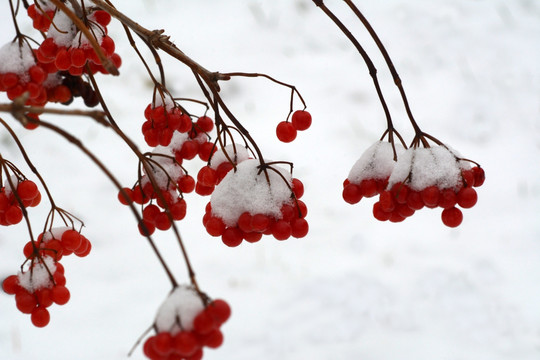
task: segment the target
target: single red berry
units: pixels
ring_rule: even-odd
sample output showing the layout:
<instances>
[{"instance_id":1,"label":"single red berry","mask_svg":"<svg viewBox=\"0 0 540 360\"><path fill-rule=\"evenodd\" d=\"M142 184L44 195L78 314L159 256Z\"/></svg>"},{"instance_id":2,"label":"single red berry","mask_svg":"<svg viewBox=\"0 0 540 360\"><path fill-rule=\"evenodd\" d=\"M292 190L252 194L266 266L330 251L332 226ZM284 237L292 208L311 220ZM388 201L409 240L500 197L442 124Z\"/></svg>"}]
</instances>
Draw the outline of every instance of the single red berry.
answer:
<instances>
[{"instance_id":1,"label":"single red berry","mask_svg":"<svg viewBox=\"0 0 540 360\"><path fill-rule=\"evenodd\" d=\"M128 188L122 188L123 192L121 191L119 191L118 196L118 200L124 205L128 205L132 203L132 196L133 192L132 189Z\"/></svg>"},{"instance_id":2,"label":"single red berry","mask_svg":"<svg viewBox=\"0 0 540 360\"><path fill-rule=\"evenodd\" d=\"M19 288L15 295L16 306L18 310L25 314L30 314L38 304L36 296L30 293L25 289Z\"/></svg>"},{"instance_id":3,"label":"single red berry","mask_svg":"<svg viewBox=\"0 0 540 360\"><path fill-rule=\"evenodd\" d=\"M211 216L206 223L205 227L207 231L210 235L215 237L220 236L224 233L225 229L225 225L221 219L217 217Z\"/></svg>"},{"instance_id":4,"label":"single red berry","mask_svg":"<svg viewBox=\"0 0 540 360\"><path fill-rule=\"evenodd\" d=\"M42 306L37 306L31 313L31 320L34 326L39 327L44 327L48 324L50 320L50 316L49 312L46 308Z\"/></svg>"},{"instance_id":5,"label":"single red berry","mask_svg":"<svg viewBox=\"0 0 540 360\"><path fill-rule=\"evenodd\" d=\"M42 67L38 65L33 65L35 66L31 66L28 70L28 72L32 81L33 82L37 84L41 84L46 80L47 76L46 72L44 71Z\"/></svg>"},{"instance_id":6,"label":"single red berry","mask_svg":"<svg viewBox=\"0 0 540 360\"><path fill-rule=\"evenodd\" d=\"M238 228L243 231L243 232L248 233L253 231L253 228L251 224L252 220L252 215L248 212L244 212L239 216L238 221Z\"/></svg>"},{"instance_id":7,"label":"single red berry","mask_svg":"<svg viewBox=\"0 0 540 360\"><path fill-rule=\"evenodd\" d=\"M421 196L424 203L426 207L433 208L437 207L439 203L440 193L440 191L438 187L434 186L429 186L421 191Z\"/></svg>"},{"instance_id":8,"label":"single red berry","mask_svg":"<svg viewBox=\"0 0 540 360\"><path fill-rule=\"evenodd\" d=\"M243 235L244 240L250 243L254 243L259 241L262 238L263 234L258 232L252 232L246 233L246 231Z\"/></svg>"},{"instance_id":9,"label":"single red berry","mask_svg":"<svg viewBox=\"0 0 540 360\"><path fill-rule=\"evenodd\" d=\"M363 179L360 184L360 191L362 196L367 198L372 197L378 194L377 180L373 179Z\"/></svg>"},{"instance_id":10,"label":"single red berry","mask_svg":"<svg viewBox=\"0 0 540 360\"><path fill-rule=\"evenodd\" d=\"M350 204L355 204L359 202L362 198L362 193L360 187L357 185L352 183L348 183L344 188L342 192L342 196L345 201Z\"/></svg>"},{"instance_id":11,"label":"single red berry","mask_svg":"<svg viewBox=\"0 0 540 360\"><path fill-rule=\"evenodd\" d=\"M19 288L18 276L14 275L9 275L2 283L2 288L5 293L10 295L14 295Z\"/></svg>"},{"instance_id":12,"label":"single red berry","mask_svg":"<svg viewBox=\"0 0 540 360\"><path fill-rule=\"evenodd\" d=\"M81 234L78 232L74 230L67 230L62 234L61 239L62 247L70 251L74 251L78 249L81 245L82 239L83 241Z\"/></svg>"},{"instance_id":13,"label":"single red berry","mask_svg":"<svg viewBox=\"0 0 540 360\"><path fill-rule=\"evenodd\" d=\"M297 136L297 132L296 128L289 122L283 121L277 125L276 130L276 134L279 140L286 143L292 142L296 137Z\"/></svg>"},{"instance_id":14,"label":"single red berry","mask_svg":"<svg viewBox=\"0 0 540 360\"><path fill-rule=\"evenodd\" d=\"M204 161L207 162L215 151L217 150L215 144L211 142L204 142L206 143L202 143L199 147L199 158Z\"/></svg>"},{"instance_id":15,"label":"single red berry","mask_svg":"<svg viewBox=\"0 0 540 360\"><path fill-rule=\"evenodd\" d=\"M218 325L210 315L208 312L204 310L196 316L193 321L193 328L196 333L204 335L209 333L215 329Z\"/></svg>"},{"instance_id":16,"label":"single red berry","mask_svg":"<svg viewBox=\"0 0 540 360\"><path fill-rule=\"evenodd\" d=\"M292 234L292 230L291 225L287 222L283 220L278 220L272 227L272 234L276 239L281 241L284 240L288 239L291 235Z\"/></svg>"},{"instance_id":17,"label":"single red berry","mask_svg":"<svg viewBox=\"0 0 540 360\"><path fill-rule=\"evenodd\" d=\"M215 299L208 305L207 310L210 315L216 323L221 324L228 320L231 314L231 309L228 303L221 299Z\"/></svg>"},{"instance_id":18,"label":"single red berry","mask_svg":"<svg viewBox=\"0 0 540 360\"><path fill-rule=\"evenodd\" d=\"M152 223L148 221L143 219L138 225L139 231L143 236L149 236L153 234L155 230L155 225Z\"/></svg>"},{"instance_id":19,"label":"single red berry","mask_svg":"<svg viewBox=\"0 0 540 360\"><path fill-rule=\"evenodd\" d=\"M303 196L304 192L304 186L302 182L298 179L297 178L293 178L292 181L292 189L294 194L297 199L299 199Z\"/></svg>"},{"instance_id":20,"label":"single red berry","mask_svg":"<svg viewBox=\"0 0 540 360\"><path fill-rule=\"evenodd\" d=\"M5 213L5 218L8 223L12 225L17 224L23 219L23 215L22 211L19 206L15 205L11 205Z\"/></svg>"},{"instance_id":21,"label":"single red berry","mask_svg":"<svg viewBox=\"0 0 540 360\"><path fill-rule=\"evenodd\" d=\"M212 194L215 188L215 186L205 186L198 182L195 187L195 192L200 195L203 196L207 196Z\"/></svg>"},{"instance_id":22,"label":"single red berry","mask_svg":"<svg viewBox=\"0 0 540 360\"><path fill-rule=\"evenodd\" d=\"M30 200L35 198L39 192L39 190L36 184L32 181L28 180L24 180L17 185L17 192L19 196L22 200Z\"/></svg>"},{"instance_id":23,"label":"single red berry","mask_svg":"<svg viewBox=\"0 0 540 360\"><path fill-rule=\"evenodd\" d=\"M473 207L476 203L478 198L477 193L472 187L467 187L460 189L458 193L457 194L457 204L463 208L469 208Z\"/></svg>"},{"instance_id":24,"label":"single red berry","mask_svg":"<svg viewBox=\"0 0 540 360\"><path fill-rule=\"evenodd\" d=\"M450 208L455 206L457 201L456 192L452 189L447 188L440 191L440 197L438 206L444 209Z\"/></svg>"},{"instance_id":25,"label":"single red berry","mask_svg":"<svg viewBox=\"0 0 540 360\"><path fill-rule=\"evenodd\" d=\"M226 245L230 247L235 247L241 244L243 239L243 234L241 230L236 227L230 227L232 228L228 228L223 232L222 237L222 242Z\"/></svg>"},{"instance_id":26,"label":"single red berry","mask_svg":"<svg viewBox=\"0 0 540 360\"><path fill-rule=\"evenodd\" d=\"M173 347L176 353L183 357L189 357L193 355L200 347L197 339L195 335L191 332L184 331L180 331L174 336L173 341Z\"/></svg>"},{"instance_id":27,"label":"single red berry","mask_svg":"<svg viewBox=\"0 0 540 360\"><path fill-rule=\"evenodd\" d=\"M251 224L250 224L252 231L257 232L262 232L266 231L269 227L271 223L271 219L266 215L262 214L256 214L251 217Z\"/></svg>"},{"instance_id":28,"label":"single red berry","mask_svg":"<svg viewBox=\"0 0 540 360\"><path fill-rule=\"evenodd\" d=\"M222 345L224 338L222 332L217 329L204 336L203 342L206 347L213 348L217 348Z\"/></svg>"},{"instance_id":29,"label":"single red berry","mask_svg":"<svg viewBox=\"0 0 540 360\"><path fill-rule=\"evenodd\" d=\"M425 206L421 196L421 193L416 191L411 190L408 192L407 199L407 204L411 209L418 210L422 209Z\"/></svg>"},{"instance_id":30,"label":"single red berry","mask_svg":"<svg viewBox=\"0 0 540 360\"><path fill-rule=\"evenodd\" d=\"M202 116L197 119L197 125L201 131L208 133L209 132L213 130L214 124L211 118L207 116Z\"/></svg>"},{"instance_id":31,"label":"single red berry","mask_svg":"<svg viewBox=\"0 0 540 360\"><path fill-rule=\"evenodd\" d=\"M172 224L166 212L160 212L155 218L155 225L157 229L164 231L169 229L172 225Z\"/></svg>"},{"instance_id":32,"label":"single red berry","mask_svg":"<svg viewBox=\"0 0 540 360\"><path fill-rule=\"evenodd\" d=\"M234 165L228 161L226 161L222 163L216 168L217 181L216 184L220 184L219 183L229 172L231 170L234 168Z\"/></svg>"},{"instance_id":33,"label":"single red berry","mask_svg":"<svg viewBox=\"0 0 540 360\"><path fill-rule=\"evenodd\" d=\"M185 175L179 179L178 182L178 186L181 192L184 193L191 193L195 188L195 180L189 175Z\"/></svg>"},{"instance_id":34,"label":"single red berry","mask_svg":"<svg viewBox=\"0 0 540 360\"><path fill-rule=\"evenodd\" d=\"M297 130L302 131L307 129L311 126L312 120L311 114L310 113L306 111L298 110L293 113L292 118L292 124L296 129Z\"/></svg>"},{"instance_id":35,"label":"single red berry","mask_svg":"<svg viewBox=\"0 0 540 360\"><path fill-rule=\"evenodd\" d=\"M460 225L463 219L463 216L462 211L455 207L450 207L452 208L445 209L443 210L441 215L442 221L446 226L452 227L456 227Z\"/></svg>"},{"instance_id":36,"label":"single red berry","mask_svg":"<svg viewBox=\"0 0 540 360\"><path fill-rule=\"evenodd\" d=\"M474 176L474 186L477 187L482 186L485 180L485 173L483 169L481 167L477 166L475 167L472 168L472 169Z\"/></svg>"},{"instance_id":37,"label":"single red berry","mask_svg":"<svg viewBox=\"0 0 540 360\"><path fill-rule=\"evenodd\" d=\"M179 156L184 159L189 160L193 159L198 153L199 151L199 143L195 141L189 140L183 143L181 147L180 151L178 151Z\"/></svg>"},{"instance_id":38,"label":"single red berry","mask_svg":"<svg viewBox=\"0 0 540 360\"><path fill-rule=\"evenodd\" d=\"M170 211L172 216L174 220L178 221L184 219L186 215L187 207L186 201L183 199L179 199L177 202L170 206Z\"/></svg>"},{"instance_id":39,"label":"single red berry","mask_svg":"<svg viewBox=\"0 0 540 360\"><path fill-rule=\"evenodd\" d=\"M54 302L55 303L59 305L63 305L67 303L69 301L70 297L70 293L68 289L64 286L57 286L59 285L52 287L51 293L51 297Z\"/></svg>"},{"instance_id":40,"label":"single red berry","mask_svg":"<svg viewBox=\"0 0 540 360\"><path fill-rule=\"evenodd\" d=\"M385 191L380 194L379 199L380 206L382 211L390 213L395 209L395 203L394 198L391 193L390 191Z\"/></svg>"},{"instance_id":41,"label":"single red berry","mask_svg":"<svg viewBox=\"0 0 540 360\"><path fill-rule=\"evenodd\" d=\"M210 187L211 186L215 186L217 179L217 177L216 170L208 166L204 166L206 167L202 167L198 173L197 177L197 181L201 183L204 186Z\"/></svg>"},{"instance_id":42,"label":"single red berry","mask_svg":"<svg viewBox=\"0 0 540 360\"><path fill-rule=\"evenodd\" d=\"M308 233L309 231L309 227L308 223L305 219L301 218L294 220L291 225L292 235L293 237L297 238L301 238L305 237Z\"/></svg>"},{"instance_id":43,"label":"single red berry","mask_svg":"<svg viewBox=\"0 0 540 360\"><path fill-rule=\"evenodd\" d=\"M162 356L166 356L170 354L173 350L173 336L168 332L161 332L156 335L154 340L153 345L155 351Z\"/></svg>"}]
</instances>

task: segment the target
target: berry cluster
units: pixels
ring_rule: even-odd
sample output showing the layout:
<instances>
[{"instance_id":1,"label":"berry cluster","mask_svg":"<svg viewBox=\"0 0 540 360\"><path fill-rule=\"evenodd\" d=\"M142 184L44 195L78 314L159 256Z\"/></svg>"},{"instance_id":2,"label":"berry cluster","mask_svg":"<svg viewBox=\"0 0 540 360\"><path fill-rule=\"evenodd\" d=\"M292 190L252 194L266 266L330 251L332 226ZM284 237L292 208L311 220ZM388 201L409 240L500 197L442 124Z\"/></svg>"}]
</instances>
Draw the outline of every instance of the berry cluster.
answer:
<instances>
[{"instance_id":1,"label":"berry cluster","mask_svg":"<svg viewBox=\"0 0 540 360\"><path fill-rule=\"evenodd\" d=\"M293 113L292 117L291 122L287 121L283 121L278 124L276 128L276 134L279 140L285 143L289 143L296 139L297 135L297 131L301 131L306 130L311 126L312 121L311 114L304 110L298 110Z\"/></svg>"},{"instance_id":2,"label":"berry cluster","mask_svg":"<svg viewBox=\"0 0 540 360\"><path fill-rule=\"evenodd\" d=\"M149 103L144 112L144 115L146 119L142 126L142 133L147 144L152 147L160 146L168 146L171 142L174 132L186 133L192 129L192 121L189 115L183 112L177 107L169 104L156 106Z\"/></svg>"},{"instance_id":3,"label":"berry cluster","mask_svg":"<svg viewBox=\"0 0 540 360\"><path fill-rule=\"evenodd\" d=\"M181 166L177 163L173 157L162 153L166 148L158 148L152 154L152 161L149 165L154 179L156 180L155 187L150 180L148 174L143 175L140 181L132 188L125 188L119 192L118 197L119 201L124 205L128 205L133 202L144 205L142 212L142 221L139 225L140 232L144 235L150 235L154 232L156 228L163 231L168 230L172 225L171 220L176 221L182 220L186 216L187 204L183 198L183 194L192 192L195 186L195 182L193 178L185 172ZM168 208L170 215L166 212Z\"/></svg>"},{"instance_id":4,"label":"berry cluster","mask_svg":"<svg viewBox=\"0 0 540 360\"><path fill-rule=\"evenodd\" d=\"M300 180L291 178L290 174L277 168L265 172L259 170L259 162L253 158L242 162L236 167L236 171L228 173L215 189L209 202L206 207L206 212L203 218L203 224L210 235L216 237L221 237L223 243L228 246L233 247L240 245L242 241L255 242L259 241L263 235L272 235L278 240L285 240L292 236L296 238L301 238L307 235L309 228L305 217L307 213L307 206L300 200L305 190Z\"/></svg>"},{"instance_id":5,"label":"berry cluster","mask_svg":"<svg viewBox=\"0 0 540 360\"><path fill-rule=\"evenodd\" d=\"M190 287L181 286L175 289L169 296L159 310L154 324L157 334L148 338L144 343L143 352L150 360L167 360L171 359L186 360L200 360L203 356L203 347L218 348L223 342L223 335L220 329L223 324L227 321L231 314L231 309L225 300L217 299L209 302L206 297L200 294ZM200 298L203 296L205 302Z\"/></svg>"},{"instance_id":6,"label":"berry cluster","mask_svg":"<svg viewBox=\"0 0 540 360\"><path fill-rule=\"evenodd\" d=\"M197 194L204 196L211 195L215 188L232 169L242 161L249 159L249 154L245 146L238 144L231 144L215 152L211 157L208 165L201 168L198 173L197 178L197 182L195 190Z\"/></svg>"},{"instance_id":7,"label":"berry cluster","mask_svg":"<svg viewBox=\"0 0 540 360\"><path fill-rule=\"evenodd\" d=\"M27 12L28 16L32 19L34 28L44 33L48 31L53 19L55 12L56 7L51 3L43 1L39 1L39 5L32 4L28 7Z\"/></svg>"},{"instance_id":8,"label":"berry cluster","mask_svg":"<svg viewBox=\"0 0 540 360\"><path fill-rule=\"evenodd\" d=\"M30 241L24 246L23 251L24 255L28 259L35 257L37 252L39 252L41 256L48 256L52 258L56 261L60 261L63 256L74 254L79 257L84 257L88 255L92 248L91 242L83 235L77 231L67 227L60 227L56 228L53 228L39 235L36 242L34 243Z\"/></svg>"},{"instance_id":9,"label":"berry cluster","mask_svg":"<svg viewBox=\"0 0 540 360\"><path fill-rule=\"evenodd\" d=\"M362 177L362 172L368 173L374 169L380 157L369 155L371 163L367 168L365 162L352 169L348 179L344 182L343 199L352 204L358 202L363 197L371 197L379 194L379 200L373 205L373 214L376 219L383 221L400 222L424 207L433 209L439 207L443 209L441 216L443 223L450 227L457 227L462 223L463 215L458 206L462 208L471 208L477 203L477 194L474 188L483 185L485 178L484 170L478 166L471 167L468 162L457 157L454 152L444 145L427 148L411 148L401 153L397 162L390 163L382 158L380 166L387 169L378 173L378 177L374 179L370 173L359 182L353 182L351 178L357 179Z\"/></svg>"},{"instance_id":10,"label":"berry cluster","mask_svg":"<svg viewBox=\"0 0 540 360\"><path fill-rule=\"evenodd\" d=\"M0 58L2 61L0 64L0 91L4 92L11 101L27 92L29 97L27 101L27 105L32 105L43 106L47 101L47 93L44 84L47 78L47 72L34 58L33 51L27 43L15 41L4 45L0 50Z\"/></svg>"},{"instance_id":11,"label":"berry cluster","mask_svg":"<svg viewBox=\"0 0 540 360\"><path fill-rule=\"evenodd\" d=\"M25 314L30 314L32 323L37 327L44 327L50 322L50 315L48 309L52 304L63 305L69 301L70 297L70 291L65 287L66 282L63 266L48 256L33 259L29 268L25 272L21 272L17 275L10 275L3 281L2 286L4 292L10 295L15 295L16 306L18 310Z\"/></svg>"},{"instance_id":12,"label":"berry cluster","mask_svg":"<svg viewBox=\"0 0 540 360\"><path fill-rule=\"evenodd\" d=\"M62 71L67 71L70 75L79 76L86 72L96 73L97 72L108 73L102 65L100 59L88 40L82 32L78 30L65 13L61 12L57 12L53 19L54 27L49 27L47 34L47 38L42 42L36 52L36 56L40 63L46 64L50 64L51 72ZM115 53L115 44L113 39L107 35L107 26L110 22L111 16L107 13L101 10L90 10L91 12L86 14L87 26L91 33L95 36L96 40L100 46L103 54L112 61L117 68L121 66L121 59L119 55Z\"/></svg>"},{"instance_id":13,"label":"berry cluster","mask_svg":"<svg viewBox=\"0 0 540 360\"><path fill-rule=\"evenodd\" d=\"M6 186L0 189L0 225L7 226L17 224L23 219L23 214L19 203L15 194L16 192L24 207L36 207L41 201L41 194L36 184L30 180L25 180L19 181L16 176L11 176L11 182L18 185L14 193L11 188L8 181L6 181Z\"/></svg>"}]
</instances>

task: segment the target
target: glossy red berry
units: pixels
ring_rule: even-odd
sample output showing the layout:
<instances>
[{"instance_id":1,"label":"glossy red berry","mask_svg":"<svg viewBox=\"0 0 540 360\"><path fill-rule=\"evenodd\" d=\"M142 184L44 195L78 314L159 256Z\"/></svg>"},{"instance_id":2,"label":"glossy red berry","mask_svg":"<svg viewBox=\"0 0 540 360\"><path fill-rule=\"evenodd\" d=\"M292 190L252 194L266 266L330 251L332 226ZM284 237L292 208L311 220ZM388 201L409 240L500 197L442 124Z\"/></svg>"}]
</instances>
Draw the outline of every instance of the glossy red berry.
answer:
<instances>
[{"instance_id":1,"label":"glossy red berry","mask_svg":"<svg viewBox=\"0 0 540 360\"><path fill-rule=\"evenodd\" d=\"M286 143L292 142L296 137L297 135L297 131L295 127L289 122L287 122L283 121L278 124L276 130L276 134L279 140Z\"/></svg>"},{"instance_id":2,"label":"glossy red berry","mask_svg":"<svg viewBox=\"0 0 540 360\"><path fill-rule=\"evenodd\" d=\"M456 227L460 225L463 219L463 216L462 211L455 207L451 207L453 208L444 209L441 214L442 222L447 226L452 227Z\"/></svg>"},{"instance_id":3,"label":"glossy red berry","mask_svg":"<svg viewBox=\"0 0 540 360\"><path fill-rule=\"evenodd\" d=\"M312 120L311 114L310 113L306 111L298 110L293 113L292 118L292 124L296 129L297 130L302 131L307 129L311 126Z\"/></svg>"}]
</instances>

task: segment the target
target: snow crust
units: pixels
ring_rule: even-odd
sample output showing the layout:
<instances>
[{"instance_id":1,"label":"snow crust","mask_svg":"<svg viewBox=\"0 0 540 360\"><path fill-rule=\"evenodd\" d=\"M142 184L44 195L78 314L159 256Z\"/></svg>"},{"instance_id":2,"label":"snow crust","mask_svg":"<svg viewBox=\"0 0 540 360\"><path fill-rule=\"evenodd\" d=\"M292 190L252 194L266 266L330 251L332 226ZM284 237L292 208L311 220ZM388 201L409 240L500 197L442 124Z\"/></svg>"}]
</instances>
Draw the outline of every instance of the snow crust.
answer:
<instances>
[{"instance_id":1,"label":"snow crust","mask_svg":"<svg viewBox=\"0 0 540 360\"><path fill-rule=\"evenodd\" d=\"M267 171L270 181L270 186L267 181L264 172L258 173L259 160L255 159L248 159L237 165L235 173L232 169L216 187L211 197L212 214L222 219L227 226L232 226L236 225L237 220L243 212L248 212L253 215L256 214L263 214L272 216L277 219L281 218L280 210L282 205L286 203L292 203L290 187L292 180L290 173L276 166L272 166L281 173L286 181L275 172L269 169Z\"/></svg>"},{"instance_id":2,"label":"snow crust","mask_svg":"<svg viewBox=\"0 0 540 360\"><path fill-rule=\"evenodd\" d=\"M193 320L204 308L204 304L199 295L193 287L182 285L173 290L159 308L155 320L155 324L158 333L166 331L175 334L182 330L189 331L193 329Z\"/></svg>"},{"instance_id":3,"label":"snow crust","mask_svg":"<svg viewBox=\"0 0 540 360\"><path fill-rule=\"evenodd\" d=\"M55 43L59 46L70 47L73 43L73 41L77 32L77 29L75 25L67 15L62 12L58 11L55 15L53 19L55 26L51 26L47 34L48 38L53 38ZM66 6L71 10L74 9L66 2Z\"/></svg>"},{"instance_id":4,"label":"snow crust","mask_svg":"<svg viewBox=\"0 0 540 360\"><path fill-rule=\"evenodd\" d=\"M377 141L366 150L356 162L351 169L348 176L348 180L352 183L358 184L365 179L385 179L389 177L397 163L393 160L394 156L392 145L391 143L384 141ZM398 157L398 160L403 151L405 150L401 144L396 143L395 146Z\"/></svg>"},{"instance_id":5,"label":"snow crust","mask_svg":"<svg viewBox=\"0 0 540 360\"><path fill-rule=\"evenodd\" d=\"M456 189L462 184L461 173L461 169L467 165L459 161L454 153L444 146L433 146L429 148L410 148L400 155L393 171L389 179L388 189L398 182L406 182L411 189L418 191L430 186L436 186L441 189L451 188Z\"/></svg>"},{"instance_id":6,"label":"snow crust","mask_svg":"<svg viewBox=\"0 0 540 360\"><path fill-rule=\"evenodd\" d=\"M47 267L52 275L56 270L56 266L53 258L48 256L43 256L43 263L39 263L35 262L32 268L24 272L19 272L17 275L20 286L22 287L31 293L43 288L49 288L53 286L53 282L51 281L49 273L47 270Z\"/></svg>"},{"instance_id":7,"label":"snow crust","mask_svg":"<svg viewBox=\"0 0 540 360\"><path fill-rule=\"evenodd\" d=\"M249 159L249 153L247 149L244 145L238 144L231 144L217 150L213 155L210 160L210 168L216 169L222 163L231 160L236 164L237 164L245 160Z\"/></svg>"},{"instance_id":8,"label":"snow crust","mask_svg":"<svg viewBox=\"0 0 540 360\"><path fill-rule=\"evenodd\" d=\"M166 157L167 156L173 156L171 147L164 147L160 146L155 148L153 152L151 153L157 155L152 157L149 166L152 173L159 188L166 189L170 186L171 182L175 182L185 174L184 170L174 161L174 158ZM143 186L150 181L147 177L142 180ZM148 175L147 169L143 168L143 172ZM159 156L164 155L166 156Z\"/></svg>"},{"instance_id":9,"label":"snow crust","mask_svg":"<svg viewBox=\"0 0 540 360\"><path fill-rule=\"evenodd\" d=\"M20 47L18 41L7 43L0 48L0 73L4 74L7 73L14 73L20 76L26 73L29 68L35 64L35 60L31 48L25 42Z\"/></svg>"}]
</instances>

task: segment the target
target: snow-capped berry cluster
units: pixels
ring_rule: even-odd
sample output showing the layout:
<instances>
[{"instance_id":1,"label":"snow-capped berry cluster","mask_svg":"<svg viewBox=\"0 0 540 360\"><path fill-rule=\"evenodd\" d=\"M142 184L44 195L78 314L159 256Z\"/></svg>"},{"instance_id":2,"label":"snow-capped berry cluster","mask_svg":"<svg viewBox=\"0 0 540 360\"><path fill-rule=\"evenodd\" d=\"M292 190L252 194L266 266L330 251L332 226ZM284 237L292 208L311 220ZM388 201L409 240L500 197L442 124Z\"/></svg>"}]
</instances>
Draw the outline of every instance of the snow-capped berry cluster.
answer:
<instances>
[{"instance_id":1,"label":"snow-capped berry cluster","mask_svg":"<svg viewBox=\"0 0 540 360\"><path fill-rule=\"evenodd\" d=\"M13 100L27 91L29 96L27 103L29 105L44 105L47 101L47 94L43 85L47 77L47 73L39 63L35 60L33 52L29 44L24 42L14 41L4 45L0 50L0 91L6 92L8 99Z\"/></svg>"},{"instance_id":2,"label":"snow-capped berry cluster","mask_svg":"<svg viewBox=\"0 0 540 360\"><path fill-rule=\"evenodd\" d=\"M157 334L148 338L144 343L143 352L150 360L168 360L172 359L183 360L200 360L203 356L203 348L218 348L223 342L223 335L220 328L227 321L231 314L231 309L225 300L217 299L209 301L204 294L199 294L194 288L187 286L179 286L173 290L158 311L154 325Z\"/></svg>"},{"instance_id":3,"label":"snow-capped berry cluster","mask_svg":"<svg viewBox=\"0 0 540 360\"><path fill-rule=\"evenodd\" d=\"M56 12L53 20L54 26L50 26L47 33L47 37L40 45L36 52L36 55L41 64L52 64L50 72L62 71L66 71L75 76L79 76L88 71L86 67L87 63L91 73L101 72L108 73L103 66L96 52L87 37L80 31L66 14L62 12ZM88 30L93 34L103 53L118 68L121 64L121 59L119 55L115 53L115 44L113 39L107 35L107 26L110 22L111 16L107 13L101 10L92 10L86 15Z\"/></svg>"},{"instance_id":4,"label":"snow-capped berry cluster","mask_svg":"<svg viewBox=\"0 0 540 360\"><path fill-rule=\"evenodd\" d=\"M370 197L379 194L379 200L373 205L373 214L376 219L383 221L400 222L424 207L431 208L439 207L443 209L441 216L443 223L450 227L455 227L461 224L463 217L461 210L457 206L470 209L477 203L477 194L474 188L482 185L485 179L484 170L478 166L471 167L469 161L461 160L454 152L444 145L439 145L426 148L420 148L414 147L400 152L397 162L392 161L390 143L377 143L369 149L355 165L344 184L343 197L347 202L353 204L359 201L363 197Z\"/></svg>"},{"instance_id":5,"label":"snow-capped berry cluster","mask_svg":"<svg viewBox=\"0 0 540 360\"><path fill-rule=\"evenodd\" d=\"M383 141L378 141L367 149L353 166L348 176L343 185L344 189L342 195L345 201L351 204L357 203L364 197L369 198L381 193L386 189L389 178L395 166L394 155L394 149L391 143ZM404 147L396 143L395 150L398 156L404 151Z\"/></svg>"},{"instance_id":6,"label":"snow-capped berry cluster","mask_svg":"<svg viewBox=\"0 0 540 360\"><path fill-rule=\"evenodd\" d=\"M171 149L167 147L158 146L153 152L149 164L150 170L155 181L155 188L152 184L146 170L140 181L132 188L124 188L118 195L118 200L126 206L132 202L144 205L142 212L142 223L138 225L140 232L144 235L149 235L153 233L156 228L163 231L167 230L172 226L171 217L173 221L180 221L186 216L187 204L183 198L183 194L192 192L195 186L195 182L193 178L184 171L171 154ZM170 212L170 218L167 212L167 208Z\"/></svg>"},{"instance_id":7,"label":"snow-capped berry cluster","mask_svg":"<svg viewBox=\"0 0 540 360\"><path fill-rule=\"evenodd\" d=\"M228 173L232 169L241 162L250 158L249 154L245 146L238 144L231 144L215 152L211 157L208 165L201 168L198 173L196 186L195 190L197 194L204 196L211 195L215 188Z\"/></svg>"},{"instance_id":8,"label":"snow-capped berry cluster","mask_svg":"<svg viewBox=\"0 0 540 360\"><path fill-rule=\"evenodd\" d=\"M310 113L304 110L298 110L293 113L292 117L291 122L287 121L283 121L278 124L276 128L276 134L279 140L283 142L287 143L291 142L296 139L297 135L297 131L302 131L306 130L310 127L312 122L312 118Z\"/></svg>"},{"instance_id":9,"label":"snow-capped berry cluster","mask_svg":"<svg viewBox=\"0 0 540 360\"><path fill-rule=\"evenodd\" d=\"M35 244L30 241L24 246L23 252L26 258L30 259L36 256L35 251L39 251L41 256L48 256L52 258L56 261L60 261L63 256L74 254L79 257L85 257L91 252L92 246L90 241L83 235L79 232L69 227L55 227L39 235Z\"/></svg>"},{"instance_id":10,"label":"snow-capped berry cluster","mask_svg":"<svg viewBox=\"0 0 540 360\"><path fill-rule=\"evenodd\" d=\"M242 241L255 242L260 240L263 235L272 235L278 240L285 240L292 236L298 238L304 237L308 232L309 228L305 217L307 213L307 207L300 199L303 194L303 184L297 179L292 179L290 173L275 167L267 168L267 172L260 170L259 161L255 159L249 159L238 164L235 171L230 171L216 187L206 208L206 212L203 218L203 224L210 235L216 237L220 236L224 244L231 247L240 245Z\"/></svg>"},{"instance_id":11,"label":"snow-capped berry cluster","mask_svg":"<svg viewBox=\"0 0 540 360\"><path fill-rule=\"evenodd\" d=\"M26 271L20 272L16 275L10 275L3 281L2 286L4 292L10 295L15 295L16 306L18 310L25 314L30 314L32 323L37 327L44 327L50 322L50 314L47 308L53 304L62 305L66 304L70 298L70 293L66 286L66 280L64 274L64 269L62 265L49 256L44 256L39 258L34 258Z\"/></svg>"},{"instance_id":12,"label":"snow-capped berry cluster","mask_svg":"<svg viewBox=\"0 0 540 360\"><path fill-rule=\"evenodd\" d=\"M19 203L10 185L10 181L5 181L5 187L0 188L0 225L7 226L17 224L23 219L23 214ZM36 207L41 201L41 194L36 184L30 180L19 180L14 174L11 178L11 182L17 186L15 192L25 207Z\"/></svg>"}]
</instances>

